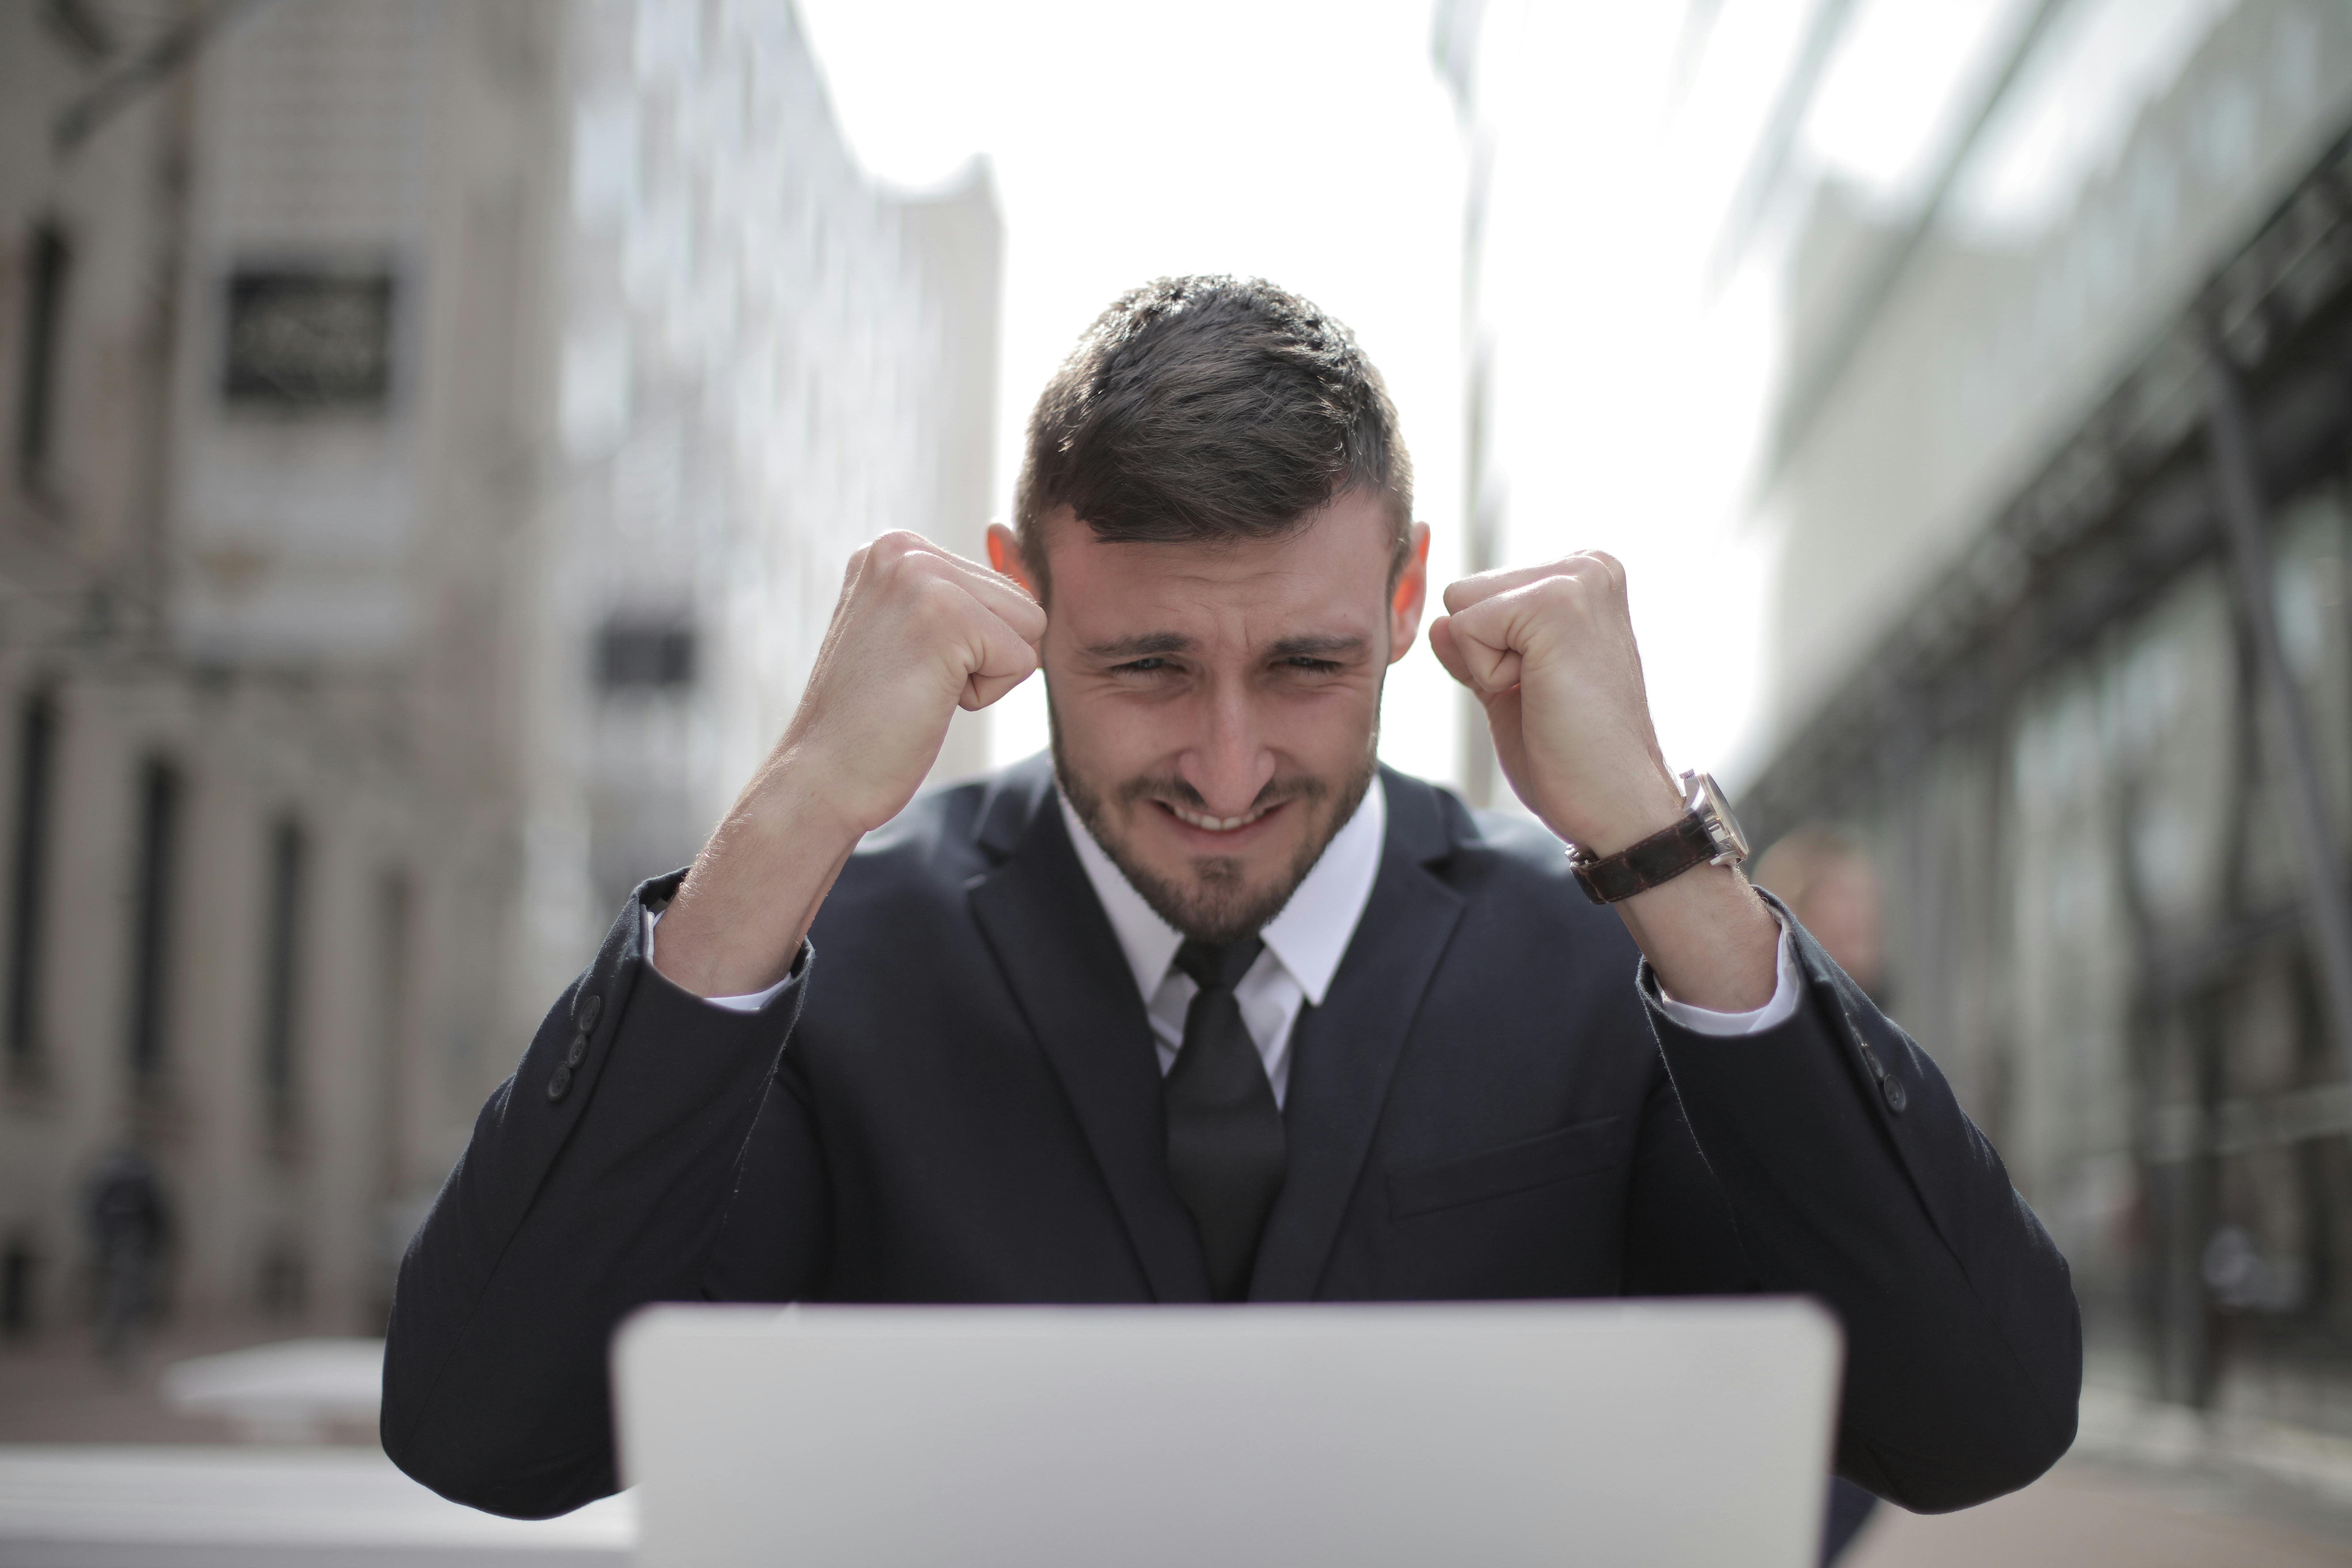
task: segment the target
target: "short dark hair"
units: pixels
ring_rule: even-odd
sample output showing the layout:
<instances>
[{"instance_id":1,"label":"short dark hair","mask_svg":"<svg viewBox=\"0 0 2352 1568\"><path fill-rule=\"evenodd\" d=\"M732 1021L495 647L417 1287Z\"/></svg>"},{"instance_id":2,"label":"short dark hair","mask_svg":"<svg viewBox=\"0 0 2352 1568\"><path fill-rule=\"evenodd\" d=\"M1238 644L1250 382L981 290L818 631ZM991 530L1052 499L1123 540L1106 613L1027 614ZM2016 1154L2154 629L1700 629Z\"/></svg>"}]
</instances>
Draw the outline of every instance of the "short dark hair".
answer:
<instances>
[{"instance_id":1,"label":"short dark hair","mask_svg":"<svg viewBox=\"0 0 2352 1568\"><path fill-rule=\"evenodd\" d=\"M1064 504L1100 539L1118 542L1177 542L1272 539L1292 531L1316 510L1350 490L1386 498L1394 519L1391 583L1411 552L1411 464L1384 382L1345 326L1309 302L1261 279L1198 276L1160 279L1123 295L1093 323L1045 387L1032 414L1015 500L1015 526L1024 561L1041 593L1046 588L1043 520Z\"/></svg>"}]
</instances>

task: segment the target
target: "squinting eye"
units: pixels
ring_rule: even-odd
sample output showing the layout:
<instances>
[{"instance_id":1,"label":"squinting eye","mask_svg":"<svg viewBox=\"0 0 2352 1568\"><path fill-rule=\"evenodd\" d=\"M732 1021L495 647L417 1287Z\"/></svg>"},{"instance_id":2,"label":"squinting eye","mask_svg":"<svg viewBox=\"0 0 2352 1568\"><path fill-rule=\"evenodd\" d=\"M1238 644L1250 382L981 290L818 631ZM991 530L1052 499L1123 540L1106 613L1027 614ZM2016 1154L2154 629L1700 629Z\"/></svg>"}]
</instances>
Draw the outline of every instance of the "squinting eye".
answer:
<instances>
[{"instance_id":1,"label":"squinting eye","mask_svg":"<svg viewBox=\"0 0 2352 1568\"><path fill-rule=\"evenodd\" d=\"M1130 662L1118 668L1124 671L1146 673L1155 672L1167 667L1165 658L1157 657L1150 657Z\"/></svg>"},{"instance_id":2,"label":"squinting eye","mask_svg":"<svg viewBox=\"0 0 2352 1568\"><path fill-rule=\"evenodd\" d=\"M1298 656L1286 661L1291 668L1313 673L1329 673L1337 670L1340 667L1334 661L1319 659Z\"/></svg>"}]
</instances>

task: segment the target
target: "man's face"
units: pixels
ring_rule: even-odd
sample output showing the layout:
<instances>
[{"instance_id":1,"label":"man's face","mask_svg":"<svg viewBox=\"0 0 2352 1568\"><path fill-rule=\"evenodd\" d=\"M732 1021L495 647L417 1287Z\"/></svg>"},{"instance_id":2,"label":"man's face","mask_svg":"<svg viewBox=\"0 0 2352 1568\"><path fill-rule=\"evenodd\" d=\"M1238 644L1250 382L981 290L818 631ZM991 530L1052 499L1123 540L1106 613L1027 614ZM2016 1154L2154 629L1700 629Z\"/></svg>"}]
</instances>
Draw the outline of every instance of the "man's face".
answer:
<instances>
[{"instance_id":1,"label":"man's face","mask_svg":"<svg viewBox=\"0 0 2352 1568\"><path fill-rule=\"evenodd\" d=\"M1162 917L1191 937L1222 942L1253 934L1283 906L1370 786L1384 668L1411 647L1423 605L1424 531L1417 528L1412 561L1391 592L1392 523L1381 502L1349 492L1281 540L1232 544L1105 543L1066 510L1045 520L1051 595L1044 653L1059 778L1079 814L1107 852Z\"/></svg>"}]
</instances>

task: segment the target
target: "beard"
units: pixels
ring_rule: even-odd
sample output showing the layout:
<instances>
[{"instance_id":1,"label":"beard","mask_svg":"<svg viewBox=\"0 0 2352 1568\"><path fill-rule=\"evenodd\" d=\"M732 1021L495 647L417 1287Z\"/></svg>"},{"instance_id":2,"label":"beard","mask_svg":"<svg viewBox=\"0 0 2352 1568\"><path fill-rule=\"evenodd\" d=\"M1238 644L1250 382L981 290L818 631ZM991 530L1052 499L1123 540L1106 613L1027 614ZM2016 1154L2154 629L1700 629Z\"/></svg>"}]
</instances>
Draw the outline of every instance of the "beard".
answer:
<instances>
[{"instance_id":1,"label":"beard","mask_svg":"<svg viewBox=\"0 0 2352 1568\"><path fill-rule=\"evenodd\" d=\"M1140 864L1108 808L1110 799L1129 812L1155 798L1172 799L1205 813L1206 804L1192 786L1175 775L1142 775L1114 785L1106 795L1070 768L1049 693L1049 733L1056 778L1087 832L1150 908L1183 936L1207 944L1223 945L1254 937L1281 912L1340 829L1351 819L1376 775L1377 726L1358 765L1337 785L1312 776L1275 777L1259 792L1252 809L1295 802L1305 807L1332 802L1318 831L1310 835L1280 874L1264 886L1253 889L1240 858L1210 855L1191 857L1188 879L1171 879Z\"/></svg>"}]
</instances>

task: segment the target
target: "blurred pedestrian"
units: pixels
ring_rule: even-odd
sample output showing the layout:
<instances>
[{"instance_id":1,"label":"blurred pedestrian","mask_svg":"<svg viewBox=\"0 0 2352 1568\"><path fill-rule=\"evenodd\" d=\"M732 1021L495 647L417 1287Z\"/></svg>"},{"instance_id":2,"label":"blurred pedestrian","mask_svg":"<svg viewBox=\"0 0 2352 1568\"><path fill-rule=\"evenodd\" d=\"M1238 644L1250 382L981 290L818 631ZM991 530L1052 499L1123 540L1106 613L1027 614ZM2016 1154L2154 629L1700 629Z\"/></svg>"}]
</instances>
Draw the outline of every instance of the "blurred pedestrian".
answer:
<instances>
[{"instance_id":1,"label":"blurred pedestrian","mask_svg":"<svg viewBox=\"0 0 2352 1568\"><path fill-rule=\"evenodd\" d=\"M1883 1007L1885 1004L1879 881L1872 862L1858 844L1841 831L1822 826L1806 826L1784 835L1758 860L1751 877L1756 885L1777 895L1842 969Z\"/></svg>"},{"instance_id":2,"label":"blurred pedestrian","mask_svg":"<svg viewBox=\"0 0 2352 1568\"><path fill-rule=\"evenodd\" d=\"M142 1152L127 1144L108 1156L91 1178L87 1213L97 1270L100 1351L109 1360L126 1360L153 1312L163 1250L168 1240L169 1216L156 1168Z\"/></svg>"}]
</instances>

